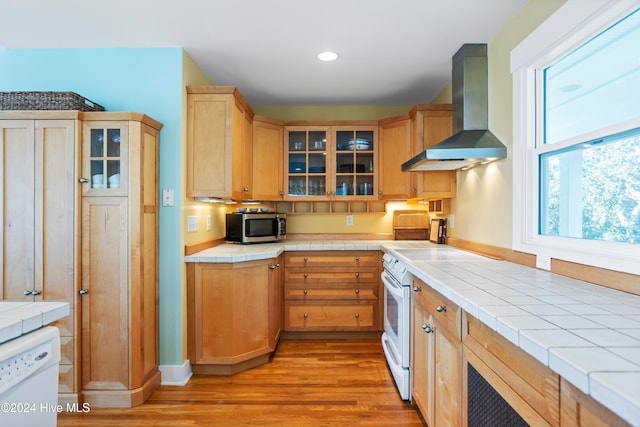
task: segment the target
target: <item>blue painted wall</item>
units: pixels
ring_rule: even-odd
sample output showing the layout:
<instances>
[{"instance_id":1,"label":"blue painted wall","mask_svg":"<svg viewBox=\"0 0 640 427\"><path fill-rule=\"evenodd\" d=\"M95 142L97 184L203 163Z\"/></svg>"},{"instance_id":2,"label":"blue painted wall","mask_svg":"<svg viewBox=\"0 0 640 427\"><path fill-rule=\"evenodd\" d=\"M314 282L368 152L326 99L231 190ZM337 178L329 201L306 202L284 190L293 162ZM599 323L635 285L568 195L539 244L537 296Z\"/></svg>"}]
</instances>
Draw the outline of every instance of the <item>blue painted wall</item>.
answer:
<instances>
[{"instance_id":1,"label":"blue painted wall","mask_svg":"<svg viewBox=\"0 0 640 427\"><path fill-rule=\"evenodd\" d=\"M182 365L182 321L180 283L182 257L180 239L181 161L183 82L183 48L159 49L10 49L0 48L0 91L73 91L105 107L107 111L132 111L144 113L163 123L160 140L160 188L174 188L176 205L172 207L161 207L159 216L160 226L160 272L160 363L164 365Z\"/></svg>"}]
</instances>

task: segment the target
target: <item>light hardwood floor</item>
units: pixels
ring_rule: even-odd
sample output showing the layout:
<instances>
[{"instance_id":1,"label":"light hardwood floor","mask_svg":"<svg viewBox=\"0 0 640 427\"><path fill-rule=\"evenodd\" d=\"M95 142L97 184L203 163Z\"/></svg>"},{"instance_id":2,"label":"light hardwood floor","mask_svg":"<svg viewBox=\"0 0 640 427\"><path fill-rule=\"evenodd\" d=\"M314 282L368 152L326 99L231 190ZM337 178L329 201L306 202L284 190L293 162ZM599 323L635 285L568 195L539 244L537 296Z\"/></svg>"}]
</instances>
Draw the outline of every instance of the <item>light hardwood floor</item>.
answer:
<instances>
[{"instance_id":1,"label":"light hardwood floor","mask_svg":"<svg viewBox=\"0 0 640 427\"><path fill-rule=\"evenodd\" d=\"M379 341L348 341L282 340L279 345L273 362L232 376L194 376L186 386L161 386L144 405L130 409L92 409L87 413L72 414L64 413L58 415L58 427L103 426L170 426L174 427L201 426L387 426L399 427L423 425L418 412L407 402L401 400L390 373Z\"/></svg>"}]
</instances>

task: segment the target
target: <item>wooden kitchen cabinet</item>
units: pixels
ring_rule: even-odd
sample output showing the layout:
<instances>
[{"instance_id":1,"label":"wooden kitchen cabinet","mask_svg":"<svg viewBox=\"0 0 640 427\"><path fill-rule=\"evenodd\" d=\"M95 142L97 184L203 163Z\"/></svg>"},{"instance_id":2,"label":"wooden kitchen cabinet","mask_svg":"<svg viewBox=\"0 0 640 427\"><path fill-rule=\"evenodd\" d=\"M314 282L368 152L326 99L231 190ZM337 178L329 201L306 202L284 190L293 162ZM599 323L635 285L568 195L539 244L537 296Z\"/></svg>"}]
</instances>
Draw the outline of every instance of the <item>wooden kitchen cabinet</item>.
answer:
<instances>
[{"instance_id":1,"label":"wooden kitchen cabinet","mask_svg":"<svg viewBox=\"0 0 640 427\"><path fill-rule=\"evenodd\" d=\"M48 120L44 119L4 120L0 113L0 153L2 169L0 190L2 194L3 244L0 248L2 259L2 299L20 301L62 300L71 302L72 310L75 283L74 262L77 252L75 237L77 233L75 215L78 204L75 191L78 165L78 133L76 120Z\"/></svg>"},{"instance_id":2,"label":"wooden kitchen cabinet","mask_svg":"<svg viewBox=\"0 0 640 427\"><path fill-rule=\"evenodd\" d=\"M158 337L158 158L160 123L146 116L135 113L92 113L86 115L83 125L82 215L81 299L81 392L83 401L94 407L132 407L143 403L160 384ZM91 177L100 173L105 175L102 186ZM119 179L107 179L116 175Z\"/></svg>"},{"instance_id":3,"label":"wooden kitchen cabinet","mask_svg":"<svg viewBox=\"0 0 640 427\"><path fill-rule=\"evenodd\" d=\"M0 112L0 150L2 206L2 245L0 245L2 285L0 289L0 299L16 301L67 301L70 305L70 315L55 323L61 334L61 359L59 373L59 390L61 402L68 401L77 402L76 371L77 367L76 354L79 348L75 335L75 320L76 316L75 291L79 275L75 265L79 255L78 239L79 223L77 216L79 209L79 198L76 190L79 165L79 124L77 112L6 112Z\"/></svg>"},{"instance_id":4,"label":"wooden kitchen cabinet","mask_svg":"<svg viewBox=\"0 0 640 427\"><path fill-rule=\"evenodd\" d=\"M270 354L274 351L282 329L282 287L281 258L234 263L190 263L187 267L187 310L188 332L188 356L195 374L231 374L269 362Z\"/></svg>"},{"instance_id":5,"label":"wooden kitchen cabinet","mask_svg":"<svg viewBox=\"0 0 640 427\"><path fill-rule=\"evenodd\" d=\"M364 201L377 199L378 180L377 175L378 154L377 141L377 122L349 122L349 124L341 124L337 122L327 122L315 124L288 122L284 129L285 200L294 201L299 200L314 201L359 200Z\"/></svg>"},{"instance_id":6,"label":"wooden kitchen cabinet","mask_svg":"<svg viewBox=\"0 0 640 427\"><path fill-rule=\"evenodd\" d=\"M285 331L300 332L377 331L379 327L379 260L377 251L298 251L285 253L284 293Z\"/></svg>"},{"instance_id":7,"label":"wooden kitchen cabinet","mask_svg":"<svg viewBox=\"0 0 640 427\"><path fill-rule=\"evenodd\" d=\"M255 116L253 119L253 174L253 199L263 201L280 201L284 199L283 160L283 121L272 119L261 116Z\"/></svg>"},{"instance_id":8,"label":"wooden kitchen cabinet","mask_svg":"<svg viewBox=\"0 0 640 427\"><path fill-rule=\"evenodd\" d=\"M416 196L416 173L402 172L401 165L414 155L411 137L411 121L408 115L403 115L397 117L381 120L379 124L380 141L379 148L380 165L378 178L379 182L379 197L384 200L399 200L412 198Z\"/></svg>"},{"instance_id":9,"label":"wooden kitchen cabinet","mask_svg":"<svg viewBox=\"0 0 640 427\"><path fill-rule=\"evenodd\" d=\"M411 369L412 398L430 427L462 426L462 357L461 326L462 310L419 279L414 278L411 304L412 318L412 346Z\"/></svg>"},{"instance_id":10,"label":"wooden kitchen cabinet","mask_svg":"<svg viewBox=\"0 0 640 427\"><path fill-rule=\"evenodd\" d=\"M268 285L269 293L269 347L273 353L275 351L281 335L284 330L284 287L284 255L281 254L274 262L269 264L269 281Z\"/></svg>"},{"instance_id":11,"label":"wooden kitchen cabinet","mask_svg":"<svg viewBox=\"0 0 640 427\"><path fill-rule=\"evenodd\" d=\"M254 113L237 88L230 86L187 86L187 197L212 197L239 201L254 199L253 183L252 124Z\"/></svg>"},{"instance_id":12,"label":"wooden kitchen cabinet","mask_svg":"<svg viewBox=\"0 0 640 427\"><path fill-rule=\"evenodd\" d=\"M413 108L410 113L412 130L411 131L414 151L411 157L438 143L452 135L452 106L448 104L441 105L434 104L432 105L418 105ZM408 172L414 176L417 192L417 197L428 199L437 198L455 198L457 189L456 171L425 171L421 172Z\"/></svg>"},{"instance_id":13,"label":"wooden kitchen cabinet","mask_svg":"<svg viewBox=\"0 0 640 427\"><path fill-rule=\"evenodd\" d=\"M482 377L507 403L524 421L533 426L551 426L566 425L560 422L560 376L516 346L482 322L465 312L463 316L463 339L464 347L463 370L467 379L468 366L472 366ZM463 394L465 414L469 407L468 396L470 392L468 381L464 380L463 385ZM567 425L577 425L571 422Z\"/></svg>"},{"instance_id":14,"label":"wooden kitchen cabinet","mask_svg":"<svg viewBox=\"0 0 640 427\"><path fill-rule=\"evenodd\" d=\"M560 378L560 409L561 413L560 426L592 427L631 427L631 425L592 398L581 391L563 378Z\"/></svg>"}]
</instances>

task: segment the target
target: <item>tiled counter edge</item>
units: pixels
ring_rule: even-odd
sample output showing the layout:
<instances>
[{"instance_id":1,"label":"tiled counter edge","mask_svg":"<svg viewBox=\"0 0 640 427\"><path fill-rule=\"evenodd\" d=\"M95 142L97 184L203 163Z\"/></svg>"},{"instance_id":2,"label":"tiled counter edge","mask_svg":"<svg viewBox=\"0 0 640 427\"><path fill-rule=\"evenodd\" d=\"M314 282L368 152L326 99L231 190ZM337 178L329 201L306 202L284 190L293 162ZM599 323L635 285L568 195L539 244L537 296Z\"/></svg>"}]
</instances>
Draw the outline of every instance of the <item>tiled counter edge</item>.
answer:
<instances>
[{"instance_id":1,"label":"tiled counter edge","mask_svg":"<svg viewBox=\"0 0 640 427\"><path fill-rule=\"evenodd\" d=\"M640 425L640 307L640 296L635 295L536 269L504 261L488 260L474 261L408 262L410 272L482 322L603 405L633 425Z\"/></svg>"}]
</instances>

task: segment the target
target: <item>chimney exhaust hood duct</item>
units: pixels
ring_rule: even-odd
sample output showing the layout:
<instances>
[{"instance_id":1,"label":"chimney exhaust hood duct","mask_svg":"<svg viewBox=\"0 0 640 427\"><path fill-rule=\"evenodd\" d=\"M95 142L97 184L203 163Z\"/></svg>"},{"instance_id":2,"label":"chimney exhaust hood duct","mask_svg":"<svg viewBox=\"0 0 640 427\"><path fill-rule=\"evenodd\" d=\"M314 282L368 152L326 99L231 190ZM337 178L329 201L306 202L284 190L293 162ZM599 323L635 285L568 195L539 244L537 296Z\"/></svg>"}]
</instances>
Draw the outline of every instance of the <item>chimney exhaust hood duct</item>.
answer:
<instances>
[{"instance_id":1,"label":"chimney exhaust hood duct","mask_svg":"<svg viewBox=\"0 0 640 427\"><path fill-rule=\"evenodd\" d=\"M453 136L448 138L429 148L406 162L402 166L402 171L430 171L463 169L478 164L483 164L498 159L506 157L507 153L506 147L488 129L488 71L487 44L464 44L453 57L452 77L453 119Z\"/></svg>"}]
</instances>

